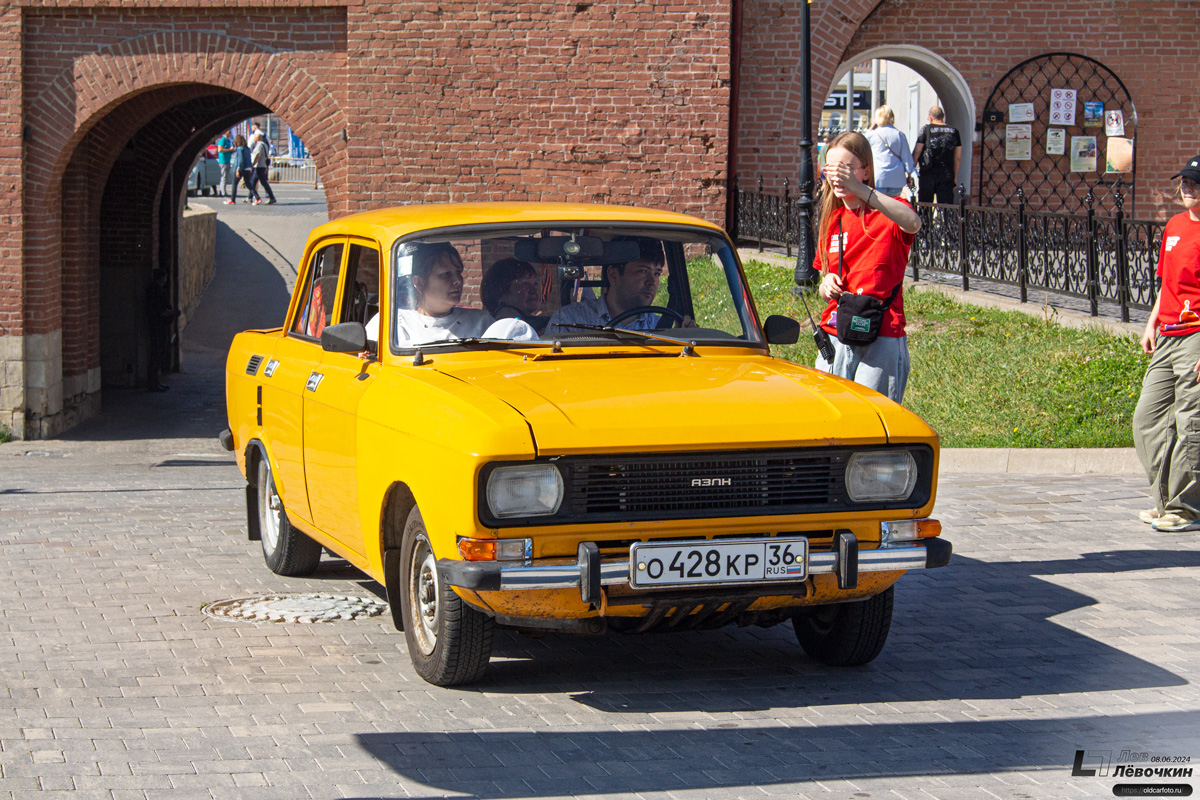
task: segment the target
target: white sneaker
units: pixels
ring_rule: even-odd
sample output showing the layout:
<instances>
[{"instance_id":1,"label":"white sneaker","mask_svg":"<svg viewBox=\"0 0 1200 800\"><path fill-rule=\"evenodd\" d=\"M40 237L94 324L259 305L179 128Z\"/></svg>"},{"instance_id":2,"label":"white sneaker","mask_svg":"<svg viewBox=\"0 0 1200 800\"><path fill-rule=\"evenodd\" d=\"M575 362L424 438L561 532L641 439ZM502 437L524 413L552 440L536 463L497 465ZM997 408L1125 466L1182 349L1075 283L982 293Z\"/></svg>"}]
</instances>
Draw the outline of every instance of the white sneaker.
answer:
<instances>
[{"instance_id":1,"label":"white sneaker","mask_svg":"<svg viewBox=\"0 0 1200 800\"><path fill-rule=\"evenodd\" d=\"M1200 521L1192 518L1183 516L1175 513L1166 513L1161 516L1151 524L1156 531L1165 532L1183 532L1200 530Z\"/></svg>"},{"instance_id":2,"label":"white sneaker","mask_svg":"<svg viewBox=\"0 0 1200 800\"><path fill-rule=\"evenodd\" d=\"M233 199L228 199L224 201L224 204L229 204L231 205L236 203Z\"/></svg>"}]
</instances>

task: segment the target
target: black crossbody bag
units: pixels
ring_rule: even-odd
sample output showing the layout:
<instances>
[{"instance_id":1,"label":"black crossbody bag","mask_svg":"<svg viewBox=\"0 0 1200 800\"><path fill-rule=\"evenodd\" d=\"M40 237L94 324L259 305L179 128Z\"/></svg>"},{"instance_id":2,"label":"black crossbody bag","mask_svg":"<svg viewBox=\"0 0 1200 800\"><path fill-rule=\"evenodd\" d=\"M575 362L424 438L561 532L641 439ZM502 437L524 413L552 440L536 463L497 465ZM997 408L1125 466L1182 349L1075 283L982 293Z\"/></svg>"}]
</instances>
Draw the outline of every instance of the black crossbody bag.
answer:
<instances>
[{"instance_id":1,"label":"black crossbody bag","mask_svg":"<svg viewBox=\"0 0 1200 800\"><path fill-rule=\"evenodd\" d=\"M846 290L839 298L837 309L837 336L842 343L852 345L868 345L874 342L879 336L884 315L898 295L902 286L902 280L884 302L872 296L863 294L853 294ZM845 244L840 217L839 219L838 235L839 239L838 260L839 277L844 277L844 265L843 252Z\"/></svg>"}]
</instances>

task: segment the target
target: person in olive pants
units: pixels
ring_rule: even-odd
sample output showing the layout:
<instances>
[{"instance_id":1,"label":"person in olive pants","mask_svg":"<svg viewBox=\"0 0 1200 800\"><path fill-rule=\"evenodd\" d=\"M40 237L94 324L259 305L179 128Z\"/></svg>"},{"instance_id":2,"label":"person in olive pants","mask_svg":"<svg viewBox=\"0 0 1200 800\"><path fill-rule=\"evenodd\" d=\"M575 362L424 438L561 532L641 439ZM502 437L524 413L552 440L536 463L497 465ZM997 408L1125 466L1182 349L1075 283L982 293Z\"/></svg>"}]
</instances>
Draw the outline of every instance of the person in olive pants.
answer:
<instances>
[{"instance_id":1,"label":"person in olive pants","mask_svg":"<svg viewBox=\"0 0 1200 800\"><path fill-rule=\"evenodd\" d=\"M1162 532L1200 531L1200 156L1195 157L1175 176L1177 195L1186 210L1172 217L1165 227L1157 271L1163 283L1140 342L1144 351L1152 355L1133 420L1135 448L1149 480L1157 507L1140 513L1140 518Z\"/></svg>"}]
</instances>

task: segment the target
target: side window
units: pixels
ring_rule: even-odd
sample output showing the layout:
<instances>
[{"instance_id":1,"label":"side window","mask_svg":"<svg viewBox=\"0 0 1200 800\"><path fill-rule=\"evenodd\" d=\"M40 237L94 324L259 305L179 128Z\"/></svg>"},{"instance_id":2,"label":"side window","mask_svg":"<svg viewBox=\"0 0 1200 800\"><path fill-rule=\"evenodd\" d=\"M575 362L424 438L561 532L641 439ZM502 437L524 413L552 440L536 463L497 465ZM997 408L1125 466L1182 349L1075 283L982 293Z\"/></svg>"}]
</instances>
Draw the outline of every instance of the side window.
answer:
<instances>
[{"instance_id":1,"label":"side window","mask_svg":"<svg viewBox=\"0 0 1200 800\"><path fill-rule=\"evenodd\" d=\"M319 337L324 328L332 322L335 305L337 285L344 243L340 242L324 246L315 252L312 259L312 266L308 274L308 283L301 312L291 332L306 336Z\"/></svg>"},{"instance_id":2,"label":"side window","mask_svg":"<svg viewBox=\"0 0 1200 800\"><path fill-rule=\"evenodd\" d=\"M365 325L378 314L379 298L379 276L380 260L379 251L373 247L352 243L349 250L344 300L339 316L338 322L358 322Z\"/></svg>"}]
</instances>

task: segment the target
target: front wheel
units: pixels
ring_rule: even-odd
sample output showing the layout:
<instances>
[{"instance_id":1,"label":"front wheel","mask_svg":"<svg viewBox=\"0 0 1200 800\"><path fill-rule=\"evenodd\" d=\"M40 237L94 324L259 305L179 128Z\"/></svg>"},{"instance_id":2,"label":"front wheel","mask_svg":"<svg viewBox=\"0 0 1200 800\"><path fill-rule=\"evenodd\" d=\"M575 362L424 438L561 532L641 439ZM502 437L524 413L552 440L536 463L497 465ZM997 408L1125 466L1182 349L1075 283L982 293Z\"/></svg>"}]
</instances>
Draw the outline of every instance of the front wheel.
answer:
<instances>
[{"instance_id":1,"label":"front wheel","mask_svg":"<svg viewBox=\"0 0 1200 800\"><path fill-rule=\"evenodd\" d=\"M291 525L281 499L276 490L271 469L266 457L262 456L259 460L257 470L257 502L261 543L266 564L275 573L283 576L300 577L312 574L318 567L322 550L319 544Z\"/></svg>"},{"instance_id":2,"label":"front wheel","mask_svg":"<svg viewBox=\"0 0 1200 800\"><path fill-rule=\"evenodd\" d=\"M797 639L806 653L817 661L834 666L855 666L868 663L879 655L889 634L893 608L894 587L890 587L882 593L862 601L817 606L798 610L792 620Z\"/></svg>"},{"instance_id":3,"label":"front wheel","mask_svg":"<svg viewBox=\"0 0 1200 800\"><path fill-rule=\"evenodd\" d=\"M435 685L448 686L471 683L483 677L491 654L494 628L494 619L465 604L439 576L435 557L419 509L414 506L406 522L401 550L399 584L401 591L401 608L408 651L415 669L422 678Z\"/></svg>"}]
</instances>

